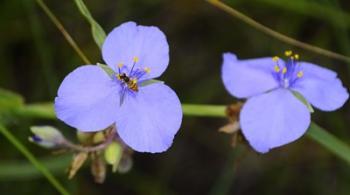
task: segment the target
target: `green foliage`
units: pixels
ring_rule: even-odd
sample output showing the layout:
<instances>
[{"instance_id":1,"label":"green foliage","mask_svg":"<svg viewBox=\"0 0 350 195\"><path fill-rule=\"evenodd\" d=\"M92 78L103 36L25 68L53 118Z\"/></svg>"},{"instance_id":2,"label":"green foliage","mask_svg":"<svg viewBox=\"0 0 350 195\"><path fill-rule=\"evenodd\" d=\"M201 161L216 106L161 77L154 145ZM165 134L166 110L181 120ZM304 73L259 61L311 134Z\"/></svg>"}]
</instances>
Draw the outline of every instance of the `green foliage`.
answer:
<instances>
[{"instance_id":1,"label":"green foliage","mask_svg":"<svg viewBox=\"0 0 350 195\"><path fill-rule=\"evenodd\" d=\"M24 102L23 98L18 94L15 93L8 90L2 89L0 87L0 114L4 112L12 111L17 109L23 106Z\"/></svg>"},{"instance_id":2,"label":"green foliage","mask_svg":"<svg viewBox=\"0 0 350 195\"><path fill-rule=\"evenodd\" d=\"M9 161L2 160L0 163L0 180L2 181L23 180L32 180L34 179L43 177L42 173L37 169L34 169L32 164L26 161L17 160L13 160ZM61 175L65 174L64 170L68 167L71 160L72 160L72 156L70 155L54 155L56 156L45 157L47 158L38 159L39 162L42 162L43 166L50 170L51 173L57 175Z\"/></svg>"},{"instance_id":3,"label":"green foliage","mask_svg":"<svg viewBox=\"0 0 350 195\"><path fill-rule=\"evenodd\" d=\"M16 112L16 110L23 108L24 102L23 98L19 95L13 92L3 89L0 88L0 123L4 123L5 124L11 121L12 121L13 117L12 115Z\"/></svg>"},{"instance_id":4,"label":"green foliage","mask_svg":"<svg viewBox=\"0 0 350 195\"><path fill-rule=\"evenodd\" d=\"M288 0L255 0L255 1L260 3L264 5L264 6L269 5L286 10L293 12L302 14L314 17L328 22L333 25L339 26L343 28L349 28L350 26L350 14L330 6L328 6L323 3L315 1L299 0L290 1ZM342 21L345 20L346 22Z\"/></svg>"},{"instance_id":5,"label":"green foliage","mask_svg":"<svg viewBox=\"0 0 350 195\"><path fill-rule=\"evenodd\" d=\"M90 12L84 3L83 0L74 0L79 9L79 10L81 13L87 20L90 23L91 27L91 31L93 38L95 42L101 50L101 48L103 43L106 36L106 34L100 25L95 21Z\"/></svg>"}]
</instances>

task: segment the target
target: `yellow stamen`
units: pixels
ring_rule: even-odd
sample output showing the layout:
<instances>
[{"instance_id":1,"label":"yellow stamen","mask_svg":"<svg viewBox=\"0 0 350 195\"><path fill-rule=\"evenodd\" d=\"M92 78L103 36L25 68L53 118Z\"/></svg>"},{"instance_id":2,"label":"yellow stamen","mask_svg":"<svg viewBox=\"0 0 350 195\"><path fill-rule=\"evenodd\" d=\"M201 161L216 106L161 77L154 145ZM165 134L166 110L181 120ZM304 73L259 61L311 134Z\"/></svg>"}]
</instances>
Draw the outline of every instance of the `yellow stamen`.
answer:
<instances>
[{"instance_id":1,"label":"yellow stamen","mask_svg":"<svg viewBox=\"0 0 350 195\"><path fill-rule=\"evenodd\" d=\"M121 78L119 74L116 75L116 76L118 80L121 80Z\"/></svg>"},{"instance_id":2,"label":"yellow stamen","mask_svg":"<svg viewBox=\"0 0 350 195\"><path fill-rule=\"evenodd\" d=\"M289 57L290 56L292 55L292 51L290 50L288 50L284 52L285 56Z\"/></svg>"},{"instance_id":3,"label":"yellow stamen","mask_svg":"<svg viewBox=\"0 0 350 195\"><path fill-rule=\"evenodd\" d=\"M297 74L298 79L299 78L303 77L303 71L299 71Z\"/></svg>"},{"instance_id":4,"label":"yellow stamen","mask_svg":"<svg viewBox=\"0 0 350 195\"><path fill-rule=\"evenodd\" d=\"M146 73L150 73L150 71L151 71L149 67L145 67L144 70Z\"/></svg>"},{"instance_id":5,"label":"yellow stamen","mask_svg":"<svg viewBox=\"0 0 350 195\"><path fill-rule=\"evenodd\" d=\"M133 59L133 60L136 64L139 60L139 59L136 55Z\"/></svg>"},{"instance_id":6,"label":"yellow stamen","mask_svg":"<svg viewBox=\"0 0 350 195\"><path fill-rule=\"evenodd\" d=\"M274 66L274 71L276 72L280 72L280 67L277 65Z\"/></svg>"},{"instance_id":7,"label":"yellow stamen","mask_svg":"<svg viewBox=\"0 0 350 195\"><path fill-rule=\"evenodd\" d=\"M279 59L279 57L277 56L275 56L271 59L275 62L277 62Z\"/></svg>"},{"instance_id":8,"label":"yellow stamen","mask_svg":"<svg viewBox=\"0 0 350 195\"><path fill-rule=\"evenodd\" d=\"M117 66L120 68L124 67L123 66L123 63L119 63Z\"/></svg>"},{"instance_id":9,"label":"yellow stamen","mask_svg":"<svg viewBox=\"0 0 350 195\"><path fill-rule=\"evenodd\" d=\"M282 72L284 75L287 71L287 68L285 66L282 70Z\"/></svg>"},{"instance_id":10,"label":"yellow stamen","mask_svg":"<svg viewBox=\"0 0 350 195\"><path fill-rule=\"evenodd\" d=\"M294 57L297 61L299 59L299 55L297 54L295 54Z\"/></svg>"}]
</instances>

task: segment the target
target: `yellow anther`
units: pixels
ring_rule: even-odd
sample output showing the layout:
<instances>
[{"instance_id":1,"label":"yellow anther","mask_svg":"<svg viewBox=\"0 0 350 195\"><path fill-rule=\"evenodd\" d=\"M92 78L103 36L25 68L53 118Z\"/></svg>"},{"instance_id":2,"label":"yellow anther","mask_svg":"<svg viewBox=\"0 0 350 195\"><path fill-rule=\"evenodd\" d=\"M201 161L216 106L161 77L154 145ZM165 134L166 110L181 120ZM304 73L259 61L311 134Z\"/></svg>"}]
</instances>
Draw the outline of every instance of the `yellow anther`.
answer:
<instances>
[{"instance_id":1,"label":"yellow anther","mask_svg":"<svg viewBox=\"0 0 350 195\"><path fill-rule=\"evenodd\" d=\"M274 66L274 71L276 72L280 72L280 67L277 65Z\"/></svg>"},{"instance_id":2,"label":"yellow anther","mask_svg":"<svg viewBox=\"0 0 350 195\"><path fill-rule=\"evenodd\" d=\"M298 79L299 78L303 77L303 71L299 71L297 74Z\"/></svg>"},{"instance_id":3,"label":"yellow anther","mask_svg":"<svg viewBox=\"0 0 350 195\"><path fill-rule=\"evenodd\" d=\"M118 80L121 80L120 74L117 74L116 76Z\"/></svg>"},{"instance_id":4,"label":"yellow anther","mask_svg":"<svg viewBox=\"0 0 350 195\"><path fill-rule=\"evenodd\" d=\"M133 60L136 64L139 60L139 59L136 55L133 59Z\"/></svg>"},{"instance_id":5,"label":"yellow anther","mask_svg":"<svg viewBox=\"0 0 350 195\"><path fill-rule=\"evenodd\" d=\"M285 66L282 70L282 72L284 75L287 71L287 68Z\"/></svg>"},{"instance_id":6,"label":"yellow anther","mask_svg":"<svg viewBox=\"0 0 350 195\"><path fill-rule=\"evenodd\" d=\"M297 54L295 54L294 57L297 61L299 59L299 55Z\"/></svg>"},{"instance_id":7,"label":"yellow anther","mask_svg":"<svg viewBox=\"0 0 350 195\"><path fill-rule=\"evenodd\" d=\"M292 55L292 51L290 50L288 50L284 52L285 56L289 57L290 56Z\"/></svg>"},{"instance_id":8,"label":"yellow anther","mask_svg":"<svg viewBox=\"0 0 350 195\"><path fill-rule=\"evenodd\" d=\"M150 73L150 71L151 71L149 67L145 67L144 70L146 73Z\"/></svg>"},{"instance_id":9,"label":"yellow anther","mask_svg":"<svg viewBox=\"0 0 350 195\"><path fill-rule=\"evenodd\" d=\"M123 63L119 63L117 66L120 68L124 67L123 66Z\"/></svg>"},{"instance_id":10,"label":"yellow anther","mask_svg":"<svg viewBox=\"0 0 350 195\"><path fill-rule=\"evenodd\" d=\"M277 56L275 56L271 59L275 62L277 62L279 59L279 57Z\"/></svg>"}]
</instances>

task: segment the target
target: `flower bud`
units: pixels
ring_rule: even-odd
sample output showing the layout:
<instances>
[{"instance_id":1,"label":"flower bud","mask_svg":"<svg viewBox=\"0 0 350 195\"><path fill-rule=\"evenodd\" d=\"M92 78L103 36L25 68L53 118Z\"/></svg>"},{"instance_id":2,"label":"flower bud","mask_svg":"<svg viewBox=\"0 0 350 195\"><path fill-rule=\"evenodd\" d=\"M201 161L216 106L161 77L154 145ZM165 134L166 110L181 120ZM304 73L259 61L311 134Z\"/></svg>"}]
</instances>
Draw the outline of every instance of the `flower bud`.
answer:
<instances>
[{"instance_id":1,"label":"flower bud","mask_svg":"<svg viewBox=\"0 0 350 195\"><path fill-rule=\"evenodd\" d=\"M114 173L117 169L119 164L119 162L122 156L123 152L123 150L120 144L116 142L111 142L113 143L109 144L105 150L104 155L105 161L109 164L113 166L112 169L112 170Z\"/></svg>"},{"instance_id":2,"label":"flower bud","mask_svg":"<svg viewBox=\"0 0 350 195\"><path fill-rule=\"evenodd\" d=\"M31 126L30 129L34 135L30 137L29 136L29 141L30 141L39 145L45 148L55 148L60 146L64 140L64 138L60 131L57 129L53 127L49 126Z\"/></svg>"}]
</instances>

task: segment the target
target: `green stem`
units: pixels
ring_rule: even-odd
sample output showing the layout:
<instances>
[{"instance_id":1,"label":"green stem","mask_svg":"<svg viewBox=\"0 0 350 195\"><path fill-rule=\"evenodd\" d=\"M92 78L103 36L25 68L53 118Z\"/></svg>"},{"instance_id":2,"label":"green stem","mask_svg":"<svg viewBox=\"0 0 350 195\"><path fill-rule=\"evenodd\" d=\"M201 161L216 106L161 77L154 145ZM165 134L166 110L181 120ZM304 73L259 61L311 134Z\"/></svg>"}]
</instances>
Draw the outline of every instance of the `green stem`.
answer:
<instances>
[{"instance_id":1,"label":"green stem","mask_svg":"<svg viewBox=\"0 0 350 195\"><path fill-rule=\"evenodd\" d=\"M58 180L56 180L54 176L50 173L48 169L40 163L20 141L9 131L4 127L1 124L0 127L0 131L16 148L33 164L48 180L55 188L55 189L63 195L69 195L68 191L66 191L64 187L60 184Z\"/></svg>"},{"instance_id":2,"label":"green stem","mask_svg":"<svg viewBox=\"0 0 350 195\"><path fill-rule=\"evenodd\" d=\"M15 114L22 117L36 118L55 119L56 117L54 111L53 104L49 102L45 103L29 104L16 110L15 109ZM225 113L226 106L222 105L208 105L188 104L182 104L182 107L184 115L191 116L224 117L226 116Z\"/></svg>"},{"instance_id":3,"label":"green stem","mask_svg":"<svg viewBox=\"0 0 350 195\"><path fill-rule=\"evenodd\" d=\"M50 19L55 25L63 35L66 40L84 62L84 63L88 64L92 64L91 63L79 47L74 40L67 31L62 24L58 19L51 11L47 6L42 0L36 0L37 3L47 15Z\"/></svg>"},{"instance_id":4,"label":"green stem","mask_svg":"<svg viewBox=\"0 0 350 195\"><path fill-rule=\"evenodd\" d=\"M350 149L349 145L345 143L316 124L312 122L306 134L310 138L317 142L328 150L336 155L350 164ZM215 117L222 118L226 117L225 112L226 106L222 105L206 105L186 104L182 104L183 111L184 115L188 116L207 117ZM52 103L46 103L44 104L38 104L28 105L20 109L15 111L15 113L21 116L40 118L54 119L55 116Z\"/></svg>"},{"instance_id":5,"label":"green stem","mask_svg":"<svg viewBox=\"0 0 350 195\"><path fill-rule=\"evenodd\" d=\"M242 21L254 28L276 39L291 45L307 50L332 58L344 61L345 62L350 63L350 57L333 52L313 45L302 42L287 36L259 23L246 15L218 0L207 0L210 4L224 11L234 17L237 18Z\"/></svg>"},{"instance_id":6,"label":"green stem","mask_svg":"<svg viewBox=\"0 0 350 195\"><path fill-rule=\"evenodd\" d=\"M21 117L35 118L54 119L56 118L54 111L54 108L52 103L39 103L37 104L30 104L19 108L14 111L14 115L15 114Z\"/></svg>"},{"instance_id":7,"label":"green stem","mask_svg":"<svg viewBox=\"0 0 350 195\"><path fill-rule=\"evenodd\" d=\"M205 105L187 104L182 104L182 107L184 115L193 116L198 116L217 117L226 117L225 110L226 110L226 106L220 105Z\"/></svg>"}]
</instances>

